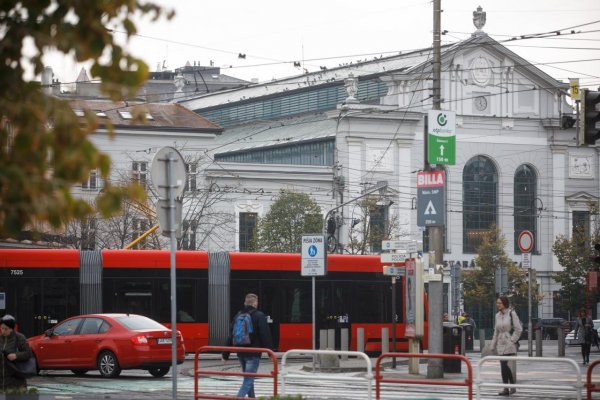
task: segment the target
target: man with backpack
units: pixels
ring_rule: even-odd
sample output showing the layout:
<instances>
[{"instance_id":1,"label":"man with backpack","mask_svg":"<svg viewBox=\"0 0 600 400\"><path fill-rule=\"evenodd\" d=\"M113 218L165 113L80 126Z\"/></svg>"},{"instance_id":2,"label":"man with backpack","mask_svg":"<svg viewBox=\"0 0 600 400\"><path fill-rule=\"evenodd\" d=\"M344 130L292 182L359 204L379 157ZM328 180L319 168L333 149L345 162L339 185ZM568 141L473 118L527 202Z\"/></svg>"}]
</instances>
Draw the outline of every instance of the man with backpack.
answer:
<instances>
[{"instance_id":1,"label":"man with backpack","mask_svg":"<svg viewBox=\"0 0 600 400\"><path fill-rule=\"evenodd\" d=\"M265 314L258 310L258 296L252 293L248 293L245 298L244 306L236 315L233 319L230 332L231 332L226 344L227 346L244 347L264 348L273 349L273 344L270 331ZM243 372L252 373L257 373L262 353L256 352L238 352L237 355ZM254 385L254 377L245 375L243 381L236 397L246 397L255 398ZM222 358L224 361L228 360L230 352L222 352Z\"/></svg>"}]
</instances>

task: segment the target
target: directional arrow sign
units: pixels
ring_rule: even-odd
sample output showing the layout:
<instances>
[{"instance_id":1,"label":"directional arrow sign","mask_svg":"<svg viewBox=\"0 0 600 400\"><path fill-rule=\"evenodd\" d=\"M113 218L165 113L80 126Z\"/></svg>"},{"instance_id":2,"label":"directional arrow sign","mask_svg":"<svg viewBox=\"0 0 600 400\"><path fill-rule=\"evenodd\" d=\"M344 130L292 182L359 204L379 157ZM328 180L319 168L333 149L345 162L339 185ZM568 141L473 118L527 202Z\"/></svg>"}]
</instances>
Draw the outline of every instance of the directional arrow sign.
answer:
<instances>
[{"instance_id":1,"label":"directional arrow sign","mask_svg":"<svg viewBox=\"0 0 600 400\"><path fill-rule=\"evenodd\" d=\"M426 171L417 173L417 226L435 226L444 225L445 221L445 205L444 201L445 177L444 171L438 170L433 171Z\"/></svg>"},{"instance_id":2,"label":"directional arrow sign","mask_svg":"<svg viewBox=\"0 0 600 400\"><path fill-rule=\"evenodd\" d=\"M434 164L455 165L456 142L455 121L455 112L443 110L428 110L428 129L427 156L429 164Z\"/></svg>"}]
</instances>

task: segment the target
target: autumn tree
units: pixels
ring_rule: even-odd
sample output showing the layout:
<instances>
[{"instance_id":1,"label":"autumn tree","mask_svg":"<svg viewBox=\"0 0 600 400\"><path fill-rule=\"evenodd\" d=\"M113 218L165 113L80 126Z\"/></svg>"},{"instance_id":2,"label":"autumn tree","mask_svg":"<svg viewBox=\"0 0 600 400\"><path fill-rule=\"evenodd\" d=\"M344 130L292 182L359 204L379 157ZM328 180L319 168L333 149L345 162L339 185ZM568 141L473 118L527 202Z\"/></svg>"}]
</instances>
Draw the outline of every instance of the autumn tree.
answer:
<instances>
[{"instance_id":1,"label":"autumn tree","mask_svg":"<svg viewBox=\"0 0 600 400\"><path fill-rule=\"evenodd\" d=\"M74 217L82 219L93 212L93 207L83 199L71 196L71 187L87 178L90 171L96 168L104 178L109 176L111 163L108 155L99 152L89 139L89 135L96 130L98 123L92 112L87 112L82 124L66 102L50 95L51 90L25 78L26 70L39 77L44 71L43 58L50 50L71 58L80 63L91 63L90 73L92 78L101 80L100 88L103 94L116 101L133 96L147 77L148 67L142 60L133 56L115 40L115 32L124 32L127 39L136 33L134 18L148 15L155 20L166 13L154 3L132 0L92 1L54 0L56 1L3 2L0 6L0 25L2 49L0 53L0 236L16 235L24 229L44 223L58 228ZM143 198L141 187L130 186L123 188L107 185L97 201L98 209L105 217L118 210L123 199L127 197Z\"/></svg>"},{"instance_id":2,"label":"autumn tree","mask_svg":"<svg viewBox=\"0 0 600 400\"><path fill-rule=\"evenodd\" d=\"M308 194L287 190L282 190L272 204L265 216L257 220L255 235L252 241L253 249L264 252L278 252L299 253L301 249L301 239L304 234L322 233L323 226L321 211L318 205Z\"/></svg>"},{"instance_id":3,"label":"autumn tree","mask_svg":"<svg viewBox=\"0 0 600 400\"><path fill-rule=\"evenodd\" d=\"M594 244L600 242L600 228L596 222L592 228L592 232L588 234L586 229L582 226L577 226L574 230L571 238L563 235L559 236L553 244L552 250L559 263L563 268L562 271L556 272L553 279L562 286L558 296L560 296L560 309L566 316L570 311L572 315L576 315L576 311L586 305L588 301L593 302L589 298L597 294L588 292L586 286L588 272L593 271L597 271L599 266L594 262L594 258L599 255L594 248ZM590 213L597 214L596 210L592 208Z\"/></svg>"},{"instance_id":4,"label":"autumn tree","mask_svg":"<svg viewBox=\"0 0 600 400\"><path fill-rule=\"evenodd\" d=\"M496 283L495 276L498 269L502 268L506 269L508 278L508 295L514 308L518 310L521 316L525 316L528 309L528 283L527 272L517 267L505 252L506 240L498 227L494 225L484 236L481 244L477 249L477 256L475 260L476 267L470 270L462 271L461 278L465 308L469 313L479 317L479 326L489 328L493 326L493 317L495 313ZM537 306L537 285L534 281L532 285L532 305Z\"/></svg>"}]
</instances>

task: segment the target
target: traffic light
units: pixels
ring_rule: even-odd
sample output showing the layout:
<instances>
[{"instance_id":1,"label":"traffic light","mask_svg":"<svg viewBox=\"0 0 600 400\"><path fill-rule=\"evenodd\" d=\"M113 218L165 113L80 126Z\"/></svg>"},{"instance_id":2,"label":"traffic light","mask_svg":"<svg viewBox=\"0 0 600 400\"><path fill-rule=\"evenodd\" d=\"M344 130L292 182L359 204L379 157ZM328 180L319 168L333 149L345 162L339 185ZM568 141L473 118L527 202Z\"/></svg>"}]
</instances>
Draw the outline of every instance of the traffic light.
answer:
<instances>
[{"instance_id":1,"label":"traffic light","mask_svg":"<svg viewBox=\"0 0 600 400\"><path fill-rule=\"evenodd\" d=\"M594 245L595 253L593 254L591 258L594 264L596 264L596 268L600 268L600 243L595 243Z\"/></svg>"},{"instance_id":2,"label":"traffic light","mask_svg":"<svg viewBox=\"0 0 600 400\"><path fill-rule=\"evenodd\" d=\"M600 129L596 125L600 120L600 109L598 108L600 104L600 92L587 90L583 91L581 98L580 125L579 130L580 128L579 136L584 140L580 140L580 144L588 144L592 145L595 144L596 140L600 139Z\"/></svg>"}]
</instances>

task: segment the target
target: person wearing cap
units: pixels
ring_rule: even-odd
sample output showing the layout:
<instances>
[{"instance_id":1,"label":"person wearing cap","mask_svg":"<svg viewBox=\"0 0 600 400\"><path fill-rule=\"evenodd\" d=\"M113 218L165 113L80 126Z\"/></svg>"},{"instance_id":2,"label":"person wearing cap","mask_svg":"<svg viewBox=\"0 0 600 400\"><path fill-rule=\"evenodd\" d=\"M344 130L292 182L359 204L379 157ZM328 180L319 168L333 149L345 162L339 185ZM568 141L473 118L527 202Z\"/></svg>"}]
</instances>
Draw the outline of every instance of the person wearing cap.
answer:
<instances>
[{"instance_id":1,"label":"person wearing cap","mask_svg":"<svg viewBox=\"0 0 600 400\"><path fill-rule=\"evenodd\" d=\"M12 316L7 314L0 319L0 348L2 351L2 362L0 368L0 393L19 393L26 390L27 386L26 379L16 376L14 371L8 364L8 362L19 361L25 361L33 356L31 349L24 335L15 331L16 319Z\"/></svg>"}]
</instances>

